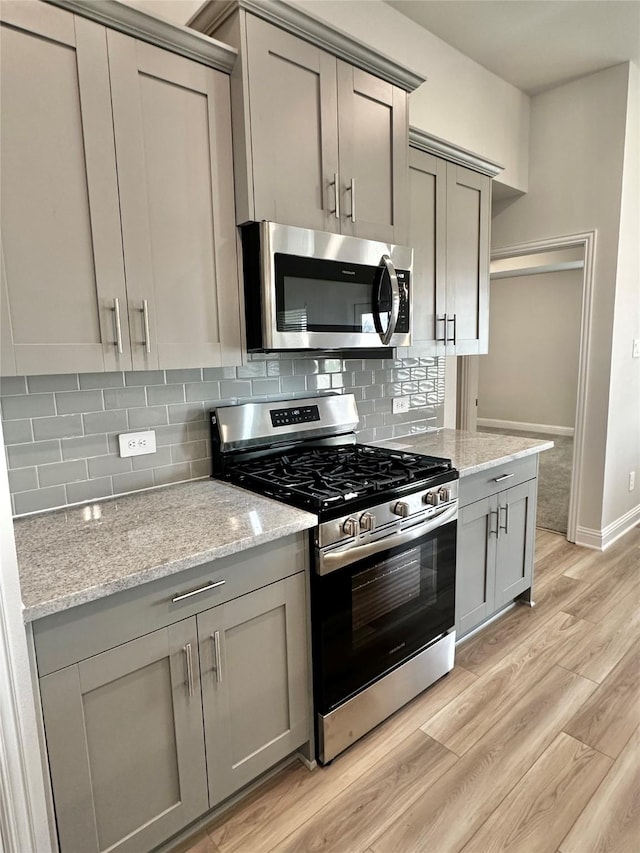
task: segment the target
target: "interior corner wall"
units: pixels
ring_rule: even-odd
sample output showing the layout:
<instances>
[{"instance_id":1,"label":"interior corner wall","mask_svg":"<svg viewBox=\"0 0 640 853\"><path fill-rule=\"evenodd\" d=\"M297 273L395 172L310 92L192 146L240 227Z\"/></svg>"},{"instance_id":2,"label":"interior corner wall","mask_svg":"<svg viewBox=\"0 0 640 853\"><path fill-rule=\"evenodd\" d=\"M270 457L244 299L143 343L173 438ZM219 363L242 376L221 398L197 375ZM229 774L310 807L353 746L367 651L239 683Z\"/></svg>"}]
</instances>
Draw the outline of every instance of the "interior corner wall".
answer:
<instances>
[{"instance_id":1,"label":"interior corner wall","mask_svg":"<svg viewBox=\"0 0 640 853\"><path fill-rule=\"evenodd\" d=\"M490 286L490 304L489 353L479 357L478 416L482 418L572 428L575 421L583 280L583 270L567 271L493 279Z\"/></svg>"},{"instance_id":2,"label":"interior corner wall","mask_svg":"<svg viewBox=\"0 0 640 853\"><path fill-rule=\"evenodd\" d=\"M532 98L529 173L529 192L501 210L492 220L492 244L495 249L515 244L592 231L596 233L594 285L592 299L591 347L588 367L584 437L585 462L578 508L578 527L600 531L603 526L603 493L604 489L617 270L617 263L629 71L629 64L625 63L579 79Z\"/></svg>"},{"instance_id":3,"label":"interior corner wall","mask_svg":"<svg viewBox=\"0 0 640 853\"><path fill-rule=\"evenodd\" d=\"M632 357L632 341L640 336L640 69L632 63L629 68L629 88L621 206L611 362L611 377L604 491L603 524L605 528L627 514L640 507L640 359ZM629 492L629 473L635 471L636 490Z\"/></svg>"}]
</instances>

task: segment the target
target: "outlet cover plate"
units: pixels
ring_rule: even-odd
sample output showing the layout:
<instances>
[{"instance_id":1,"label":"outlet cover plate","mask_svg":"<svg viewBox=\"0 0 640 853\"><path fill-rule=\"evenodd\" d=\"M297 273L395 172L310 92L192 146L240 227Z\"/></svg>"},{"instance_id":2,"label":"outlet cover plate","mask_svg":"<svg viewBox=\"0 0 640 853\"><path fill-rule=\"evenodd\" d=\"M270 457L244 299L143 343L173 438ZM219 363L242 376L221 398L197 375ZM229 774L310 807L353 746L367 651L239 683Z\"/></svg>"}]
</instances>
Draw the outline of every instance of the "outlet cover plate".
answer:
<instances>
[{"instance_id":1,"label":"outlet cover plate","mask_svg":"<svg viewBox=\"0 0 640 853\"><path fill-rule=\"evenodd\" d=\"M392 402L392 413L395 414L404 413L408 412L409 408L409 399L405 397L395 397Z\"/></svg>"},{"instance_id":2,"label":"outlet cover plate","mask_svg":"<svg viewBox=\"0 0 640 853\"><path fill-rule=\"evenodd\" d=\"M149 429L149 431L125 433L118 435L120 452L120 457L125 457L149 454L156 452L156 442L155 431Z\"/></svg>"}]
</instances>

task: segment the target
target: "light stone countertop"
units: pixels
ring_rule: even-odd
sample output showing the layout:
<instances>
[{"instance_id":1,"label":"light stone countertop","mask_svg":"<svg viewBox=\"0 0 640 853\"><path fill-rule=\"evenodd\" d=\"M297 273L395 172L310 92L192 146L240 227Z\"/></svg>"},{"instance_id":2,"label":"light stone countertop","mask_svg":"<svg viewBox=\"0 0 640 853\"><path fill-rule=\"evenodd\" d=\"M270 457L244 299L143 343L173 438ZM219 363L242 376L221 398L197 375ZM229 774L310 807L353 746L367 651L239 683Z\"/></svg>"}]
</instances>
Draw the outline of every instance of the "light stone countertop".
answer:
<instances>
[{"instance_id":1,"label":"light stone countertop","mask_svg":"<svg viewBox=\"0 0 640 853\"><path fill-rule=\"evenodd\" d=\"M520 436L491 433L469 432L445 428L436 431L426 432L376 442L378 446L449 458L459 472L461 478L489 468L550 449L554 446L553 441L528 438Z\"/></svg>"},{"instance_id":2,"label":"light stone countertop","mask_svg":"<svg viewBox=\"0 0 640 853\"><path fill-rule=\"evenodd\" d=\"M24 611L23 618L27 622L217 559L316 526L317 516L216 480L201 480L14 520L14 528Z\"/></svg>"}]
</instances>

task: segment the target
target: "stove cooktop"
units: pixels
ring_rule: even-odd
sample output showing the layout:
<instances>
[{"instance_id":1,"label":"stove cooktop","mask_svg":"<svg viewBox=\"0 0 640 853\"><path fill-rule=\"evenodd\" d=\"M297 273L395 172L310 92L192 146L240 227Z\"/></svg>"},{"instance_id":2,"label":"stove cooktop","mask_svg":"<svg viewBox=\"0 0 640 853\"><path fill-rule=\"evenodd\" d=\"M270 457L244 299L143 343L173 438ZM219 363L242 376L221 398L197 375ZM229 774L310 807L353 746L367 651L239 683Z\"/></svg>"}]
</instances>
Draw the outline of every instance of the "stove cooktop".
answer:
<instances>
[{"instance_id":1,"label":"stove cooktop","mask_svg":"<svg viewBox=\"0 0 640 853\"><path fill-rule=\"evenodd\" d=\"M452 467L450 460L365 445L350 444L315 448L298 448L247 461L236 461L225 469L226 478L237 484L293 505L319 513L326 517L328 513L337 514L374 502L457 478L457 473Z\"/></svg>"}]
</instances>

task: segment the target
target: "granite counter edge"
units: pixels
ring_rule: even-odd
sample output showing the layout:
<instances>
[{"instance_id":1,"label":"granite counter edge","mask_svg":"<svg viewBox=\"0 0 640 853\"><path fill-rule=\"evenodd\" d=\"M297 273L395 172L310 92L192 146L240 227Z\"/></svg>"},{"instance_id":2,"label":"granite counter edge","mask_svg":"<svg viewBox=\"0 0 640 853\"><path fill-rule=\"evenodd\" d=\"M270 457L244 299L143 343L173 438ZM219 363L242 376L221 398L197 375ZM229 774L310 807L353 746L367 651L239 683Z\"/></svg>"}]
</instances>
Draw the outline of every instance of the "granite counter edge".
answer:
<instances>
[{"instance_id":1,"label":"granite counter edge","mask_svg":"<svg viewBox=\"0 0 640 853\"><path fill-rule=\"evenodd\" d=\"M302 532L316 526L318 522L317 516L298 510L298 518L287 523L259 534L218 545L180 559L148 568L140 572L120 578L114 578L97 585L66 594L59 598L49 600L30 605L23 605L22 617L25 624L108 596L112 594L136 587L183 571L216 559L229 556L298 532Z\"/></svg>"},{"instance_id":2,"label":"granite counter edge","mask_svg":"<svg viewBox=\"0 0 640 853\"><path fill-rule=\"evenodd\" d=\"M477 463L472 466L458 469L461 478L504 464L548 450L554 447L554 441L542 442L537 446L524 449L508 454Z\"/></svg>"}]
</instances>

